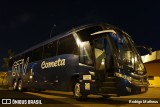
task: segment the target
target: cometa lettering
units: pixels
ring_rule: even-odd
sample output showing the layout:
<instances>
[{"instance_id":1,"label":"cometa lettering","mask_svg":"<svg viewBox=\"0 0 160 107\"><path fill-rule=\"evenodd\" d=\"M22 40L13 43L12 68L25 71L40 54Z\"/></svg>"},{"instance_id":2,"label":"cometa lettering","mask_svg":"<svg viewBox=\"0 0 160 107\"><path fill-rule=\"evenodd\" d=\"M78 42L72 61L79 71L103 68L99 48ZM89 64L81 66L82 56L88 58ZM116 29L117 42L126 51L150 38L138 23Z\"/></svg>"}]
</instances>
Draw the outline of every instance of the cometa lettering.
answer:
<instances>
[{"instance_id":1,"label":"cometa lettering","mask_svg":"<svg viewBox=\"0 0 160 107\"><path fill-rule=\"evenodd\" d=\"M55 67L62 66L66 65L65 64L65 59L61 59L59 58L58 60L50 62L43 61L41 64L41 68L43 69Z\"/></svg>"}]
</instances>

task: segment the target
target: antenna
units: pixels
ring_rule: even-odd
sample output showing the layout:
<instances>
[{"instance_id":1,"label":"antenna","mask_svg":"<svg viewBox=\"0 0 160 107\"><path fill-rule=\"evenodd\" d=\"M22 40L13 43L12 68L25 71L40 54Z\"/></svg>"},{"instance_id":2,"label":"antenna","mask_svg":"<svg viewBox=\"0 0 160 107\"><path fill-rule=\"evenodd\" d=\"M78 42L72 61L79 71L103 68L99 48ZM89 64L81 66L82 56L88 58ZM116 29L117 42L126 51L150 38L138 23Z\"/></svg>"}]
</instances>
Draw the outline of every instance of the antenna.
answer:
<instances>
[{"instance_id":1,"label":"antenna","mask_svg":"<svg viewBox=\"0 0 160 107\"><path fill-rule=\"evenodd\" d=\"M50 39L52 37L52 33L53 29L57 26L56 25L55 23L52 27L52 28L50 32Z\"/></svg>"}]
</instances>

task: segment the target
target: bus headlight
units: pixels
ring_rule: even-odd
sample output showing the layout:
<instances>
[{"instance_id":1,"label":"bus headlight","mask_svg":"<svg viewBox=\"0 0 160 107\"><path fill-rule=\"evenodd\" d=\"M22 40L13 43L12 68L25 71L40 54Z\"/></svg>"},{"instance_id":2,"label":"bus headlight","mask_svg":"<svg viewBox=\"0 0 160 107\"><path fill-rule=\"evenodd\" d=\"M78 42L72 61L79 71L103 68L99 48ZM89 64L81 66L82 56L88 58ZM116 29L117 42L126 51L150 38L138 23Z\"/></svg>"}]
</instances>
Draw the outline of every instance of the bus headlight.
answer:
<instances>
[{"instance_id":1,"label":"bus headlight","mask_svg":"<svg viewBox=\"0 0 160 107\"><path fill-rule=\"evenodd\" d=\"M130 82L131 80L132 82L132 78L129 76L127 76L126 79L127 80Z\"/></svg>"},{"instance_id":2,"label":"bus headlight","mask_svg":"<svg viewBox=\"0 0 160 107\"><path fill-rule=\"evenodd\" d=\"M124 75L123 76L122 78L129 81L130 83L132 79L132 77Z\"/></svg>"},{"instance_id":3,"label":"bus headlight","mask_svg":"<svg viewBox=\"0 0 160 107\"><path fill-rule=\"evenodd\" d=\"M117 73L114 74L118 77L122 77L121 78L124 76L120 73L115 72Z\"/></svg>"},{"instance_id":4,"label":"bus headlight","mask_svg":"<svg viewBox=\"0 0 160 107\"><path fill-rule=\"evenodd\" d=\"M122 78L130 82L132 81L132 77L124 75L123 76Z\"/></svg>"},{"instance_id":5,"label":"bus headlight","mask_svg":"<svg viewBox=\"0 0 160 107\"><path fill-rule=\"evenodd\" d=\"M128 82L132 81L132 77L124 75L120 73L116 73L116 76L124 79L130 81Z\"/></svg>"}]
</instances>

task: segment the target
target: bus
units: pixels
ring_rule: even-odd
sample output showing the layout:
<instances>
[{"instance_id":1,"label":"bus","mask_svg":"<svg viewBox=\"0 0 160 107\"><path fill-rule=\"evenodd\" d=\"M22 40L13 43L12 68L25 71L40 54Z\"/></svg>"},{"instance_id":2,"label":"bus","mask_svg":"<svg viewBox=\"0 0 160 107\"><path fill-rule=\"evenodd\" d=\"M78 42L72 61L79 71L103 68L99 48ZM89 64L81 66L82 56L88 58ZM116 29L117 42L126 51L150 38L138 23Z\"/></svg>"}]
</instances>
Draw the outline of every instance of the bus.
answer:
<instances>
[{"instance_id":1,"label":"bus","mask_svg":"<svg viewBox=\"0 0 160 107\"><path fill-rule=\"evenodd\" d=\"M52 90L72 92L74 96L77 100L86 99L89 94L102 95L103 97L118 96L136 94L147 92L148 88L148 83L146 73L147 73L142 61L139 53L134 42L128 34L122 30L112 25L104 23L100 23L96 24L90 24L74 28L66 32L57 35L41 43L26 50L10 59L9 64L10 70L12 75L10 79L9 83L13 88L13 90L22 91L26 89L48 90Z\"/></svg>"}]
</instances>

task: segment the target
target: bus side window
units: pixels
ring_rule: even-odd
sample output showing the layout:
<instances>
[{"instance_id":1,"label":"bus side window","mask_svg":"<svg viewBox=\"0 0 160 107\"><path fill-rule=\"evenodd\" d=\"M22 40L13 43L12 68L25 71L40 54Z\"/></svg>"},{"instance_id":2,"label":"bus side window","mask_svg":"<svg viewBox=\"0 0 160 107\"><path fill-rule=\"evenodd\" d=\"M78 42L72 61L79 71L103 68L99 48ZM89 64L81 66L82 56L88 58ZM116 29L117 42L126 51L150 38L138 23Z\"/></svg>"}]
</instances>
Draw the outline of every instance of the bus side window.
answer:
<instances>
[{"instance_id":1,"label":"bus side window","mask_svg":"<svg viewBox=\"0 0 160 107\"><path fill-rule=\"evenodd\" d=\"M26 53L25 56L25 60L26 62L27 58L29 58L29 62L32 62L32 51L30 51Z\"/></svg>"},{"instance_id":2,"label":"bus side window","mask_svg":"<svg viewBox=\"0 0 160 107\"><path fill-rule=\"evenodd\" d=\"M58 41L58 55L65 54L73 54L78 55L78 47L74 38L73 35L69 35L69 36L63 38Z\"/></svg>"},{"instance_id":3,"label":"bus side window","mask_svg":"<svg viewBox=\"0 0 160 107\"><path fill-rule=\"evenodd\" d=\"M44 48L43 58L47 58L51 57L56 56L57 48L57 41L52 41L54 42L51 42L45 45Z\"/></svg>"},{"instance_id":4,"label":"bus side window","mask_svg":"<svg viewBox=\"0 0 160 107\"><path fill-rule=\"evenodd\" d=\"M82 44L80 46L80 62L84 64L91 65L92 66L93 65L92 54L91 47L89 41L85 41L87 42L82 42Z\"/></svg>"},{"instance_id":5,"label":"bus side window","mask_svg":"<svg viewBox=\"0 0 160 107\"><path fill-rule=\"evenodd\" d=\"M35 61L41 60L42 59L43 47L42 46L34 50L33 51L32 59L33 63Z\"/></svg>"}]
</instances>

